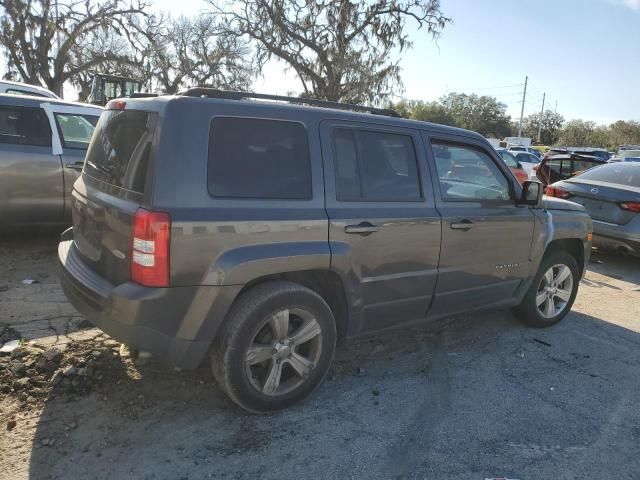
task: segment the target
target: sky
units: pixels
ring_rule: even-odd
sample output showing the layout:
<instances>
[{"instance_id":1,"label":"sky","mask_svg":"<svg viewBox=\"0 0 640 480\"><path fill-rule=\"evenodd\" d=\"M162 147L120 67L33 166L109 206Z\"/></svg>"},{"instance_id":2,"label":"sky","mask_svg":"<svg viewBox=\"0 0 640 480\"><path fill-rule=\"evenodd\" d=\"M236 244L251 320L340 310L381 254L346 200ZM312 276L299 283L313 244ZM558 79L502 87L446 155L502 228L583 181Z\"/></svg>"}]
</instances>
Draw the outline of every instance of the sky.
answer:
<instances>
[{"instance_id":1,"label":"sky","mask_svg":"<svg viewBox=\"0 0 640 480\"><path fill-rule=\"evenodd\" d=\"M606 124L618 120L640 120L640 0L440 0L443 14L453 19L453 23L446 26L437 42L409 21L407 27L415 46L400 55L405 98L432 101L449 92L477 93L494 96L507 105L507 112L519 119L525 75L529 78L524 115L539 112L542 106L542 95L546 93L545 109L556 110L567 119L580 118ZM256 92L283 94L302 91L295 76L285 71L285 66L274 62L265 68L255 87ZM175 0L152 0L154 9L166 11L175 16L196 14L207 6L204 0L180 0L178 9Z\"/></svg>"},{"instance_id":2,"label":"sky","mask_svg":"<svg viewBox=\"0 0 640 480\"><path fill-rule=\"evenodd\" d=\"M524 115L539 112L542 106L542 95L546 93L546 109L556 110L567 119L580 118L606 124L619 119L640 121L640 0L440 0L443 14L453 19L436 42L412 24L407 23L415 47L400 54L404 88L403 97L432 101L451 91L492 95L507 105L507 111L515 118L519 118L525 77L529 77ZM273 64L266 67L254 90L261 92L285 94L302 90L294 75L283 73L284 65ZM206 6L202 0L181 0L179 12L172 0L155 0L154 7L176 15L196 13Z\"/></svg>"}]
</instances>

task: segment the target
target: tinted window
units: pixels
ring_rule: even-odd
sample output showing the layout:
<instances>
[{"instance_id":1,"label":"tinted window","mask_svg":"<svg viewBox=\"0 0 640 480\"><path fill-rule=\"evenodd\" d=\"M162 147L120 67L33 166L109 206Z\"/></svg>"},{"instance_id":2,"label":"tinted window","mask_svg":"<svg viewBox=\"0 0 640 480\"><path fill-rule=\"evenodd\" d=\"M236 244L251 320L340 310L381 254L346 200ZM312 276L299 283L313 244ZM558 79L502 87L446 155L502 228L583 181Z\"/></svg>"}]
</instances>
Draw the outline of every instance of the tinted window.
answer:
<instances>
[{"instance_id":1,"label":"tinted window","mask_svg":"<svg viewBox=\"0 0 640 480\"><path fill-rule=\"evenodd\" d=\"M337 198L341 200L392 201L413 201L422 199L417 164L413 142L410 136L380 132L340 128L333 131L334 154L335 160Z\"/></svg>"},{"instance_id":2,"label":"tinted window","mask_svg":"<svg viewBox=\"0 0 640 480\"><path fill-rule=\"evenodd\" d=\"M505 200L510 198L510 192L508 180L489 155L482 151L469 146L457 145L437 142L433 142L432 146L443 199L451 201L496 200Z\"/></svg>"},{"instance_id":3,"label":"tinted window","mask_svg":"<svg viewBox=\"0 0 640 480\"><path fill-rule=\"evenodd\" d=\"M640 187L640 164L633 164L617 163L615 164L609 164L600 166L587 171L581 174L579 178L581 180L592 180L627 185L636 187Z\"/></svg>"},{"instance_id":4,"label":"tinted window","mask_svg":"<svg viewBox=\"0 0 640 480\"><path fill-rule=\"evenodd\" d=\"M4 106L0 108L0 143L4 143L39 146L51 146L51 132L49 122L47 116L41 109Z\"/></svg>"},{"instance_id":5,"label":"tinted window","mask_svg":"<svg viewBox=\"0 0 640 480\"><path fill-rule=\"evenodd\" d=\"M62 147L76 149L87 149L99 117L90 115L69 114L55 113L54 115L63 146Z\"/></svg>"},{"instance_id":6,"label":"tinted window","mask_svg":"<svg viewBox=\"0 0 640 480\"><path fill-rule=\"evenodd\" d=\"M150 153L151 144L157 117L152 113L130 110L108 110L103 112L97 125L87 152L85 167L85 172L94 177L121 188L143 193Z\"/></svg>"},{"instance_id":7,"label":"tinted window","mask_svg":"<svg viewBox=\"0 0 640 480\"><path fill-rule=\"evenodd\" d=\"M311 198L311 180L308 139L306 129L298 123L284 121L240 118L215 118L211 125L209 145L208 180L209 193L214 196L241 198L305 199Z\"/></svg>"}]
</instances>

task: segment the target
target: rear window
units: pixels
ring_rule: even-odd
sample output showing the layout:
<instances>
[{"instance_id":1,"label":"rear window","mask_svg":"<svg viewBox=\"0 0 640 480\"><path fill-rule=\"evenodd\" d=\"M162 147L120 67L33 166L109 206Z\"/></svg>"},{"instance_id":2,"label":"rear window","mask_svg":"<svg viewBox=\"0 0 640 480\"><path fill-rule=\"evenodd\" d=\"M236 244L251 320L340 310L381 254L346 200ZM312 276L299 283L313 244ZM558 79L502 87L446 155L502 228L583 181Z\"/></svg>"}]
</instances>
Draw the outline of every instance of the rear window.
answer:
<instances>
[{"instance_id":1,"label":"rear window","mask_svg":"<svg viewBox=\"0 0 640 480\"><path fill-rule=\"evenodd\" d=\"M622 184L636 187L640 187L640 164L635 164L616 163L599 166L583 173L579 176L580 180L592 180L611 183Z\"/></svg>"},{"instance_id":2,"label":"rear window","mask_svg":"<svg viewBox=\"0 0 640 480\"><path fill-rule=\"evenodd\" d=\"M233 198L294 199L308 199L312 197L308 139L305 127L301 123L275 120L218 117L212 121L210 129L208 171L208 190L211 196Z\"/></svg>"},{"instance_id":3,"label":"rear window","mask_svg":"<svg viewBox=\"0 0 640 480\"><path fill-rule=\"evenodd\" d=\"M143 194L153 135L157 119L157 115L153 113L131 110L107 110L101 115L87 152L85 172L91 176L115 186Z\"/></svg>"}]
</instances>

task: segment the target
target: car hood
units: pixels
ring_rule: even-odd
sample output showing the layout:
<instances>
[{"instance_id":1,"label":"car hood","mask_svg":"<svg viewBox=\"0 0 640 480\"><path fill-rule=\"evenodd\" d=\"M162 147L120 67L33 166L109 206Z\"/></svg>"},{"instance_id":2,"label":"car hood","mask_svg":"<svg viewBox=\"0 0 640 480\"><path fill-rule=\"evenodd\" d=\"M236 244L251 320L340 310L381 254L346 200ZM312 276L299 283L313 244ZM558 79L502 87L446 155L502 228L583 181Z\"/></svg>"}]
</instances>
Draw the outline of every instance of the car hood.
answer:
<instances>
[{"instance_id":1,"label":"car hood","mask_svg":"<svg viewBox=\"0 0 640 480\"><path fill-rule=\"evenodd\" d=\"M546 209L554 210L577 211L586 211L583 206L574 202L553 197L543 196L543 203Z\"/></svg>"}]
</instances>

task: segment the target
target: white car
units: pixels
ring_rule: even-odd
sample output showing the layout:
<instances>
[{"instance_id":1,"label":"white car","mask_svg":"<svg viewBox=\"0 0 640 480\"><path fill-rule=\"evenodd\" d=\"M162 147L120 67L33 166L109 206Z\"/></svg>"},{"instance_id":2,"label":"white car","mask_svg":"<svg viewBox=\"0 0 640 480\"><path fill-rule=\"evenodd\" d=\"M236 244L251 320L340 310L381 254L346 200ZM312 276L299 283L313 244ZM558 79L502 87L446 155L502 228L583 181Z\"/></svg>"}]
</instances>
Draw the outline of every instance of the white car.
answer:
<instances>
[{"instance_id":1,"label":"white car","mask_svg":"<svg viewBox=\"0 0 640 480\"><path fill-rule=\"evenodd\" d=\"M0 83L0 93L7 94L25 95L58 99L61 98L54 93L42 87L19 82L1 80Z\"/></svg>"},{"instance_id":2,"label":"white car","mask_svg":"<svg viewBox=\"0 0 640 480\"><path fill-rule=\"evenodd\" d=\"M536 174L534 168L535 166L539 165L541 160L535 155L531 153L522 151L515 151L511 150L510 153L512 153L516 158L528 175L530 179L536 179Z\"/></svg>"}]
</instances>

